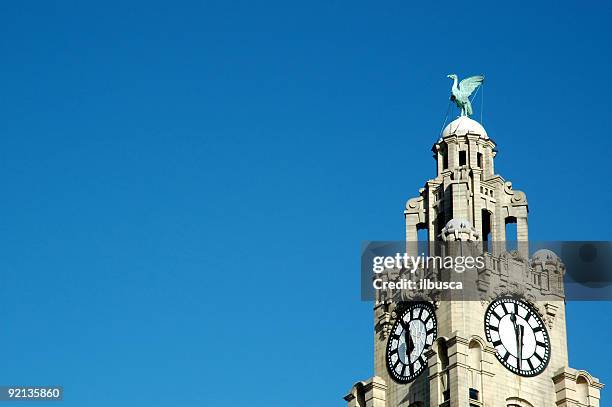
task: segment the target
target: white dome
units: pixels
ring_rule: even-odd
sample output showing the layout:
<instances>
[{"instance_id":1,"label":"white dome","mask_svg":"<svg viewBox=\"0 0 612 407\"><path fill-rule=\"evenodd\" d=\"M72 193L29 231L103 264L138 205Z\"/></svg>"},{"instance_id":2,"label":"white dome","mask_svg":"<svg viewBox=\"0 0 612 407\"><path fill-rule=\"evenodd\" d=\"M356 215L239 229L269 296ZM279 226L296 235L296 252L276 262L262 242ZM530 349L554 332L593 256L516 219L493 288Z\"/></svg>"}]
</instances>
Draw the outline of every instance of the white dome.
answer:
<instances>
[{"instance_id":1,"label":"white dome","mask_svg":"<svg viewBox=\"0 0 612 407\"><path fill-rule=\"evenodd\" d=\"M485 139L489 138L486 131L482 125L476 121L466 116L461 116L453 121L445 127L442 133L442 138L452 135L462 135L471 134L478 135Z\"/></svg>"},{"instance_id":2,"label":"white dome","mask_svg":"<svg viewBox=\"0 0 612 407\"><path fill-rule=\"evenodd\" d=\"M552 251L547 249L540 249L533 254L532 258L532 262L554 262L559 261L559 259L557 255Z\"/></svg>"}]
</instances>

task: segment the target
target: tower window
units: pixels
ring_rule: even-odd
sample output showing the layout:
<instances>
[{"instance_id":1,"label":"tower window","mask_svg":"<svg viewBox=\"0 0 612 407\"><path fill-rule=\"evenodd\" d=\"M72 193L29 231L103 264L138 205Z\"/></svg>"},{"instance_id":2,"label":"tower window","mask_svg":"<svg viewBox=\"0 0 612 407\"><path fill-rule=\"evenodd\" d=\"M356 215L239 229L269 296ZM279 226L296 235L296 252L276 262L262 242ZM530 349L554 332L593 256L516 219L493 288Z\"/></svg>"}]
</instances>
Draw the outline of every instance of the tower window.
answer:
<instances>
[{"instance_id":1,"label":"tower window","mask_svg":"<svg viewBox=\"0 0 612 407\"><path fill-rule=\"evenodd\" d=\"M488 210L484 209L481 211L482 221L482 228L481 233L483 244L483 250L490 253L491 248L489 243L491 239L491 214Z\"/></svg>"},{"instance_id":2,"label":"tower window","mask_svg":"<svg viewBox=\"0 0 612 407\"><path fill-rule=\"evenodd\" d=\"M477 389L471 388L469 390L469 398L473 400L479 400L479 392Z\"/></svg>"},{"instance_id":3,"label":"tower window","mask_svg":"<svg viewBox=\"0 0 612 407\"><path fill-rule=\"evenodd\" d=\"M442 230L446 224L444 211L441 211L438 215L436 220L435 223L435 240L439 240Z\"/></svg>"},{"instance_id":4,"label":"tower window","mask_svg":"<svg viewBox=\"0 0 612 407\"><path fill-rule=\"evenodd\" d=\"M443 168L444 170L448 169L448 156L446 152L447 151L442 151L441 155L442 157L443 164Z\"/></svg>"},{"instance_id":5,"label":"tower window","mask_svg":"<svg viewBox=\"0 0 612 407\"><path fill-rule=\"evenodd\" d=\"M505 219L506 249L508 251L517 250L518 248L517 239L518 241L517 230L517 218L510 216Z\"/></svg>"},{"instance_id":6,"label":"tower window","mask_svg":"<svg viewBox=\"0 0 612 407\"><path fill-rule=\"evenodd\" d=\"M424 253L427 251L428 247L428 232L427 225L423 223L419 223L418 225L417 223L417 238L418 242L417 245L418 249L418 253Z\"/></svg>"},{"instance_id":7,"label":"tower window","mask_svg":"<svg viewBox=\"0 0 612 407\"><path fill-rule=\"evenodd\" d=\"M459 165L462 166L467 164L467 152L465 151L459 151Z\"/></svg>"},{"instance_id":8,"label":"tower window","mask_svg":"<svg viewBox=\"0 0 612 407\"><path fill-rule=\"evenodd\" d=\"M483 157L482 153L477 153L477 165L479 168L483 168Z\"/></svg>"}]
</instances>

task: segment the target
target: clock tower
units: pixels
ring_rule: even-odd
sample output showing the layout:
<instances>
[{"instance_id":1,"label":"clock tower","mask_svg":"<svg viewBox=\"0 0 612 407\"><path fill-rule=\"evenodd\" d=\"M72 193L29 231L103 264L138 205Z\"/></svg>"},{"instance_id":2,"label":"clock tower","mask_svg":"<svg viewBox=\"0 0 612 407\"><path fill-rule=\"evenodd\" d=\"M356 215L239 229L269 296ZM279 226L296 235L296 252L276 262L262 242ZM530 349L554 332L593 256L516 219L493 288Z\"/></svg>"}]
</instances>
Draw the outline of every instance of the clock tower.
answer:
<instances>
[{"instance_id":1,"label":"clock tower","mask_svg":"<svg viewBox=\"0 0 612 407\"><path fill-rule=\"evenodd\" d=\"M374 377L355 383L344 398L350 407L600 407L600 389L604 386L587 371L568 367L568 357L563 278L565 266L553 251L542 249L530 254L528 243L528 204L526 194L514 189L513 184L495 173L496 144L489 136L481 124L464 115L447 125L432 149L436 163L436 176L426 182L417 197L408 200L405 207L406 252L417 253L419 230L425 230L430 251L440 242L459 242L479 246L485 265L476 275L479 297L459 300L403 301L392 293L376 290L374 302ZM518 242L511 247L506 241L509 225L517 231L510 237Z\"/></svg>"}]
</instances>

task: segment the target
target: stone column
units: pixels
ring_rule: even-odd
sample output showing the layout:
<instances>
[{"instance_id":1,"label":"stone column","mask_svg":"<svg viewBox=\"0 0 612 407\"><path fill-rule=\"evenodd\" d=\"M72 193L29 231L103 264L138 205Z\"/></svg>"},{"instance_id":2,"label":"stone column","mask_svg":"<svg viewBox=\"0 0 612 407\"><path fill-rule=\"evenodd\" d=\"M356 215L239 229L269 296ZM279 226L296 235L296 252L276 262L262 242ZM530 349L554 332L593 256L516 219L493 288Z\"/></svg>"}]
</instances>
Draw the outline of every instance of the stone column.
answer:
<instances>
[{"instance_id":1,"label":"stone column","mask_svg":"<svg viewBox=\"0 0 612 407\"><path fill-rule=\"evenodd\" d=\"M409 213L405 215L406 221L406 253L410 256L418 256L418 236L417 225L419 221L418 214L413 213Z\"/></svg>"},{"instance_id":2,"label":"stone column","mask_svg":"<svg viewBox=\"0 0 612 407\"><path fill-rule=\"evenodd\" d=\"M482 207L483 209L481 194L480 190L481 184L482 170L478 169L472 169L473 177L473 184L472 189L473 195L472 197L473 207L472 211L473 221L472 223L477 231L482 232ZM483 238L481 235L481 239Z\"/></svg>"},{"instance_id":3,"label":"stone column","mask_svg":"<svg viewBox=\"0 0 612 407\"><path fill-rule=\"evenodd\" d=\"M348 403L348 407L386 407L386 396L387 386L384 380L380 376L375 376L365 382L360 382L354 385L349 393L344 398Z\"/></svg>"},{"instance_id":4,"label":"stone column","mask_svg":"<svg viewBox=\"0 0 612 407\"><path fill-rule=\"evenodd\" d=\"M386 407L386 394L387 386L385 382L380 376L375 376L367 382L364 386L365 398L365 407Z\"/></svg>"},{"instance_id":5,"label":"stone column","mask_svg":"<svg viewBox=\"0 0 612 407\"><path fill-rule=\"evenodd\" d=\"M500 255L502 251L504 251L506 247L505 220L505 214L507 211L501 205L503 200L502 195L504 192L502 187L498 185L495 189L494 195L496 200L496 208L491 218L491 222L492 234L491 232L492 244L491 246L493 255Z\"/></svg>"},{"instance_id":6,"label":"stone column","mask_svg":"<svg viewBox=\"0 0 612 407\"><path fill-rule=\"evenodd\" d=\"M443 156L440 145L436 143L435 147L436 153L435 157L437 162L437 175L440 175L444 169L443 166Z\"/></svg>"},{"instance_id":7,"label":"stone column","mask_svg":"<svg viewBox=\"0 0 612 407\"><path fill-rule=\"evenodd\" d=\"M450 407L464 407L469 405L469 391L467 358L468 348L468 341L464 338L456 336L448 341L450 383Z\"/></svg>"},{"instance_id":8,"label":"stone column","mask_svg":"<svg viewBox=\"0 0 612 407\"><path fill-rule=\"evenodd\" d=\"M429 246L429 250L431 250L431 242L436 241L435 224L435 211L434 204L437 199L434 192L438 188L443 188L442 184L439 186L435 184L428 183L427 188L428 193L428 197L426 213L426 221L428 233Z\"/></svg>"},{"instance_id":9,"label":"stone column","mask_svg":"<svg viewBox=\"0 0 612 407\"><path fill-rule=\"evenodd\" d=\"M476 142L479 138L479 136L469 135L467 136L468 140L468 163L469 167L473 169L478 167L477 162L477 160L478 146Z\"/></svg>"},{"instance_id":10,"label":"stone column","mask_svg":"<svg viewBox=\"0 0 612 407\"><path fill-rule=\"evenodd\" d=\"M449 169L453 169L457 167L458 165L458 144L456 139L448 138L447 140L446 138L447 148L447 153L448 159Z\"/></svg>"},{"instance_id":11,"label":"stone column","mask_svg":"<svg viewBox=\"0 0 612 407\"><path fill-rule=\"evenodd\" d=\"M575 401L575 379L573 379L572 374L565 368L561 368L553 378L554 385L557 398L556 403L558 407L571 407L574 405L573 401Z\"/></svg>"},{"instance_id":12,"label":"stone column","mask_svg":"<svg viewBox=\"0 0 612 407\"><path fill-rule=\"evenodd\" d=\"M527 207L524 206L517 208L517 217L516 215L517 223L517 249L524 259L529 259L528 229Z\"/></svg>"},{"instance_id":13,"label":"stone column","mask_svg":"<svg viewBox=\"0 0 612 407\"><path fill-rule=\"evenodd\" d=\"M486 148L484 156L485 170L485 174L486 178L492 177L494 174L494 158L497 152L493 151L493 147L490 146Z\"/></svg>"},{"instance_id":14,"label":"stone column","mask_svg":"<svg viewBox=\"0 0 612 407\"><path fill-rule=\"evenodd\" d=\"M577 370L567 367L560 368L552 379L555 386L556 398L557 396L556 405L559 407L567 407L582 406L585 404L579 404L576 389L578 376L580 376L588 382L587 407L600 407L600 391L603 386L598 380L586 372Z\"/></svg>"},{"instance_id":15,"label":"stone column","mask_svg":"<svg viewBox=\"0 0 612 407\"><path fill-rule=\"evenodd\" d=\"M429 401L430 405L435 406L439 406L443 401L441 397L442 393L440 378L439 376L442 374L438 356L436 352L429 350L426 356L428 357L429 377Z\"/></svg>"},{"instance_id":16,"label":"stone column","mask_svg":"<svg viewBox=\"0 0 612 407\"><path fill-rule=\"evenodd\" d=\"M458 219L469 220L470 217L468 213L468 195L467 180L462 180L452 184L452 194L453 210L451 215L451 219Z\"/></svg>"},{"instance_id":17,"label":"stone column","mask_svg":"<svg viewBox=\"0 0 612 407\"><path fill-rule=\"evenodd\" d=\"M494 371L497 362L494 348L490 347L484 347L482 354L482 378L481 401L485 406L496 406L496 390L493 378L495 376Z\"/></svg>"},{"instance_id":18,"label":"stone column","mask_svg":"<svg viewBox=\"0 0 612 407\"><path fill-rule=\"evenodd\" d=\"M361 407L359 401L356 396L352 394L349 394L344 397L344 399L348 402L347 407Z\"/></svg>"}]
</instances>

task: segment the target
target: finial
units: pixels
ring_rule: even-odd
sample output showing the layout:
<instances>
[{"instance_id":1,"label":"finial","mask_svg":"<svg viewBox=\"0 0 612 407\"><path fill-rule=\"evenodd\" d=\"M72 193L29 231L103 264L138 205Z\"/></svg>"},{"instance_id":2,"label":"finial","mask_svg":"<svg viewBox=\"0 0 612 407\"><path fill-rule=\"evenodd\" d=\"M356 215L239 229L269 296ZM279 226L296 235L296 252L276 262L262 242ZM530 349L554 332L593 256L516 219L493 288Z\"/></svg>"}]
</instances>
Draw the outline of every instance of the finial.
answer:
<instances>
[{"instance_id":1,"label":"finial","mask_svg":"<svg viewBox=\"0 0 612 407\"><path fill-rule=\"evenodd\" d=\"M454 102L461 111L461 116L469 116L473 114L471 103L469 98L476 89L481 85L484 80L484 76L480 75L470 77L463 79L458 85L458 78L456 74L451 74L446 76L454 81L452 86L450 100Z\"/></svg>"}]
</instances>

